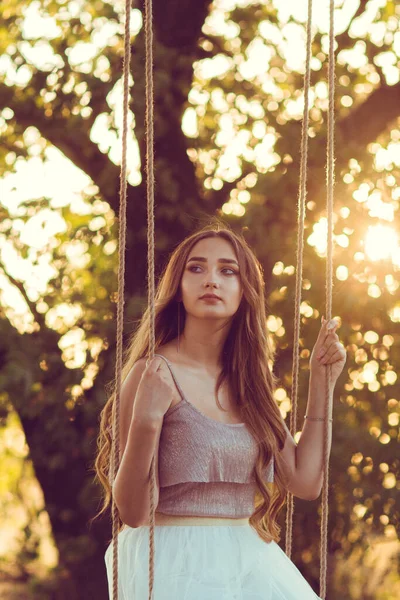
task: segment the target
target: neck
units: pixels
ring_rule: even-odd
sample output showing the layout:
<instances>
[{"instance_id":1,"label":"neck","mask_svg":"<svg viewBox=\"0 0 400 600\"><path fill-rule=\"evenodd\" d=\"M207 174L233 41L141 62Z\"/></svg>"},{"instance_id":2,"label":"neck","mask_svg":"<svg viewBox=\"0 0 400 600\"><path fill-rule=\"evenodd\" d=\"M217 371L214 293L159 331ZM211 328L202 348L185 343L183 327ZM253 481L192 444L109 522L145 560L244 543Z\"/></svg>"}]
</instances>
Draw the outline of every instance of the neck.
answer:
<instances>
[{"instance_id":1,"label":"neck","mask_svg":"<svg viewBox=\"0 0 400 600\"><path fill-rule=\"evenodd\" d=\"M214 319L213 320L197 319L187 318L184 329L180 334L179 345L179 355L186 358L188 362L200 364L210 369L220 369L222 365L222 351L229 329L229 323Z\"/></svg>"}]
</instances>

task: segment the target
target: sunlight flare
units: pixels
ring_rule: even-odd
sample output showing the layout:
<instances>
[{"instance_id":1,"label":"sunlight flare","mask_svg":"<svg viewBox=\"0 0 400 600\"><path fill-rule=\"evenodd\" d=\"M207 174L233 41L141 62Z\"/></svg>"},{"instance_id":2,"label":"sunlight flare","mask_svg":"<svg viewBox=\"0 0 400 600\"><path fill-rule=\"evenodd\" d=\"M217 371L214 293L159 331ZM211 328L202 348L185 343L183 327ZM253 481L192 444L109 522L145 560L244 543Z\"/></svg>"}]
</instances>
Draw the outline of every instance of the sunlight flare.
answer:
<instances>
[{"instance_id":1,"label":"sunlight flare","mask_svg":"<svg viewBox=\"0 0 400 600\"><path fill-rule=\"evenodd\" d=\"M385 225L375 225L369 227L365 238L365 251L370 260L375 261L388 259L396 255L398 248L398 237L396 231L392 228Z\"/></svg>"}]
</instances>

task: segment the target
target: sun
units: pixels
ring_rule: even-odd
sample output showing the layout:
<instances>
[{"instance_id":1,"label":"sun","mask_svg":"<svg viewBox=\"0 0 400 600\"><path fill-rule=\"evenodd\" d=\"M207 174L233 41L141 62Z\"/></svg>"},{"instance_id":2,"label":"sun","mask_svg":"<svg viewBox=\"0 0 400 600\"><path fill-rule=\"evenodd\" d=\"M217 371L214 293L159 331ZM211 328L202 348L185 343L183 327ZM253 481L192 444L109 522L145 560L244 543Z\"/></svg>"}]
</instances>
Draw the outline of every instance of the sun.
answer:
<instances>
[{"instance_id":1,"label":"sun","mask_svg":"<svg viewBox=\"0 0 400 600\"><path fill-rule=\"evenodd\" d=\"M365 251L369 259L373 261L383 260L391 258L393 260L397 253L399 248L398 243L398 237L396 231L391 227L383 225L376 225L372 226L369 226L365 239Z\"/></svg>"}]
</instances>

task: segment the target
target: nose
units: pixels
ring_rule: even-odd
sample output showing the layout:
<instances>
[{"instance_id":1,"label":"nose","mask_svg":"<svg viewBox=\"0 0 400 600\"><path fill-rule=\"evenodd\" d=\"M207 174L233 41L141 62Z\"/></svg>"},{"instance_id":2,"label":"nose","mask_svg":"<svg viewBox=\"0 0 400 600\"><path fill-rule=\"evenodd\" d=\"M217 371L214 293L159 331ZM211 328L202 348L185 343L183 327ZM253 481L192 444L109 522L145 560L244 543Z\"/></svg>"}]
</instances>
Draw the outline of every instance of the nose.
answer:
<instances>
[{"instance_id":1,"label":"nose","mask_svg":"<svg viewBox=\"0 0 400 600\"><path fill-rule=\"evenodd\" d=\"M218 283L213 280L214 281L208 280L206 280L204 284L206 288L211 287L216 288L218 287Z\"/></svg>"},{"instance_id":2,"label":"nose","mask_svg":"<svg viewBox=\"0 0 400 600\"><path fill-rule=\"evenodd\" d=\"M219 282L219 278L220 276L218 271L218 267L215 267L215 269L210 268L209 272L204 273L204 277L203 286L206 288L219 288L220 283Z\"/></svg>"}]
</instances>

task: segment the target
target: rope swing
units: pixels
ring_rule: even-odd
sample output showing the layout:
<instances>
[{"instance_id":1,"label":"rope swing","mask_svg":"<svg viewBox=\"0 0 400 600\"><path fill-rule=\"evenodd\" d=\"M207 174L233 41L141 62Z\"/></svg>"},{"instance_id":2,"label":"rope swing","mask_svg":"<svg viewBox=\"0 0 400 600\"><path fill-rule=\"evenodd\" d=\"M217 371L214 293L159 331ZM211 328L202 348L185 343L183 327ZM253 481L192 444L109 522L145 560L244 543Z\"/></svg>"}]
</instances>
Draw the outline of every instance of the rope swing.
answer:
<instances>
[{"instance_id":1,"label":"rope swing","mask_svg":"<svg viewBox=\"0 0 400 600\"><path fill-rule=\"evenodd\" d=\"M124 50L123 69L123 116L121 172L120 176L119 237L119 265L117 307L117 334L115 375L116 387L115 409L113 415L113 435L112 464L110 480L113 484L119 465L119 425L121 382L121 376L123 360L123 318L126 232L127 166L127 129L129 101L130 47L130 27L131 5L130 0L125 0L125 7ZM152 8L152 0L145 0L145 48L146 60L145 64L146 82L146 160L147 182L147 215L148 225L147 232L148 254L148 304L150 309L149 353L148 360L154 357L155 344L154 239L154 140L153 53ZM150 511L149 600L151 600L154 582L154 544L155 504L154 499L156 484L155 461L153 456L150 472ZM112 508L113 576L112 599L118 600L118 510L113 497Z\"/></svg>"},{"instance_id":2,"label":"rope swing","mask_svg":"<svg viewBox=\"0 0 400 600\"><path fill-rule=\"evenodd\" d=\"M295 297L293 352L292 373L292 408L290 416L290 431L293 438L296 433L298 394L300 335L301 314L300 316L304 245L304 229L307 187L308 140L311 46L312 1L308 0L307 30L306 39L306 62L304 80L304 107L302 124L298 208L297 255ZM329 42L328 65L328 90L329 102L327 120L327 148L326 177L327 197L326 202L327 224L326 294L325 318L329 321L332 317L332 303L333 243L333 208L334 174L334 93L335 77L334 34L334 0L330 0L329 9ZM329 419L332 413L330 388L331 366L326 367L326 403L323 462L324 466L321 506L321 517L320 530L321 534L320 553L320 597L325 600L326 594L328 507L329 458L328 446L329 432ZM292 494L288 492L287 500L285 553L291 559L294 498Z\"/></svg>"},{"instance_id":3,"label":"rope swing","mask_svg":"<svg viewBox=\"0 0 400 600\"><path fill-rule=\"evenodd\" d=\"M123 335L127 188L127 143L129 100L131 0L125 0L124 54L123 63L123 105L122 150L119 199L119 266L118 279L115 377L115 403L112 422L112 445L110 471L110 482L112 487L119 465L120 442L119 434L121 379L123 360ZM152 0L144 0L145 45L146 55L145 67L146 87L146 150L147 200L148 290L148 301L150 321L148 362L153 359L155 351L155 298L154 263L154 112ZM311 45L312 0L308 0L306 67L304 81L304 112L302 130L298 214L297 256L292 377L292 408L290 420L290 432L294 436L296 431L299 362L300 314L303 260L305 207L306 193L308 145L308 127ZM328 75L329 98L327 160L327 208L328 230L326 278L326 319L331 320L332 305L333 207L334 161L334 34L333 26L334 0L330 0L329 66ZM328 478L329 458L328 451L329 417L331 413L329 384L331 367L327 367L326 399L326 429L324 439L324 475L322 493L320 563L320 597L325 600L326 586L327 526L328 514ZM155 491L156 487L155 456L153 456L150 471L149 558L149 600L153 599L154 567ZM118 600L118 528L119 516L116 504L112 495L112 531L113 573L112 600ZM287 494L286 532L286 554L291 557L292 541L293 495Z\"/></svg>"},{"instance_id":4,"label":"rope swing","mask_svg":"<svg viewBox=\"0 0 400 600\"><path fill-rule=\"evenodd\" d=\"M117 304L116 354L115 373L115 392L116 396L113 413L110 482L112 488L119 465L120 441L119 432L120 410L121 377L123 361L123 334L124 300L125 258L126 234L127 176L127 137L129 93L130 57L130 1L126 0L125 9L123 74L123 115L122 138L122 150L120 180L119 229L119 258ZM114 494L112 494L112 533L113 555L113 587L112 596L113 600L118 600L118 531L119 515L117 506L114 500Z\"/></svg>"}]
</instances>

